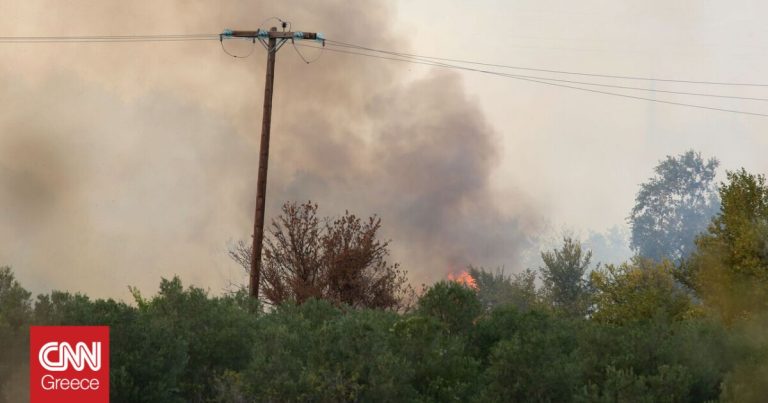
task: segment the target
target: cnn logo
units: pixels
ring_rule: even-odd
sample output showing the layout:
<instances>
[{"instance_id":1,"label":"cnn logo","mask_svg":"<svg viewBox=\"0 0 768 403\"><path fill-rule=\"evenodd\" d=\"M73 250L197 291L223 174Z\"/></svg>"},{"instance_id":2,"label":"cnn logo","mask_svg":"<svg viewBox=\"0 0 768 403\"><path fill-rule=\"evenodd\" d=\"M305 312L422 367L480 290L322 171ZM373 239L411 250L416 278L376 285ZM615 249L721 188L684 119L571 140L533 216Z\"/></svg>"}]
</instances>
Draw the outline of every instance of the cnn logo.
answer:
<instances>
[{"instance_id":1,"label":"cnn logo","mask_svg":"<svg viewBox=\"0 0 768 403\"><path fill-rule=\"evenodd\" d=\"M93 372L101 370L101 342L93 342L90 349L82 342L77 343L74 349L68 342L48 342L40 349L39 356L39 362L44 369L54 372L64 371L68 370L70 365L77 371L83 371L87 363ZM57 353L59 359L55 360L51 360L52 353Z\"/></svg>"},{"instance_id":2,"label":"cnn logo","mask_svg":"<svg viewBox=\"0 0 768 403\"><path fill-rule=\"evenodd\" d=\"M52 327L34 326L30 328L30 403L98 403L109 402L109 328L105 326L56 326Z\"/></svg>"}]
</instances>

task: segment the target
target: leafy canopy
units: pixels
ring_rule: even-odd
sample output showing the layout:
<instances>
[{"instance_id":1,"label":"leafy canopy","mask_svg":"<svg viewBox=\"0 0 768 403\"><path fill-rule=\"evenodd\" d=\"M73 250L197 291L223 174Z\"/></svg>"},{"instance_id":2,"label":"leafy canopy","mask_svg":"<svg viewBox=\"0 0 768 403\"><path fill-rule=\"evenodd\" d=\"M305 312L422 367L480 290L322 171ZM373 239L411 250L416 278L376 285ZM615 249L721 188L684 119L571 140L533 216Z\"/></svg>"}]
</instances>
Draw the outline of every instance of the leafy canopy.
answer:
<instances>
[{"instance_id":1,"label":"leafy canopy","mask_svg":"<svg viewBox=\"0 0 768 403\"><path fill-rule=\"evenodd\" d=\"M722 185L719 190L722 201L720 212L713 220L706 233L697 239L698 251L692 258L688 266L693 273L695 287L709 305L717 309L728 321L751 313L764 311L768 306L767 298L768 294L768 187L764 176L751 174L743 170L727 173L727 182Z\"/></svg>"},{"instance_id":2,"label":"leafy canopy","mask_svg":"<svg viewBox=\"0 0 768 403\"><path fill-rule=\"evenodd\" d=\"M677 262L689 256L694 249L694 240L697 235L705 230L710 219L717 212L718 202L713 180L719 163L714 157L705 161L698 152L691 150L677 156L668 156L654 168L655 175L642 185L636 197L634 206L629 217L631 228L631 237L630 246L639 255L659 262L665 258Z\"/></svg>"},{"instance_id":3,"label":"leafy canopy","mask_svg":"<svg viewBox=\"0 0 768 403\"><path fill-rule=\"evenodd\" d=\"M572 238L566 236L560 249L542 252L541 256L544 264L540 269L541 277L544 283L545 290L555 308L572 315L583 315L587 311L589 294L588 289L584 276L589 268L592 255L591 251L584 251L580 243Z\"/></svg>"},{"instance_id":4,"label":"leafy canopy","mask_svg":"<svg viewBox=\"0 0 768 403\"><path fill-rule=\"evenodd\" d=\"M593 319L601 322L619 324L648 321L658 316L666 320L678 321L691 317L694 313L692 298L676 284L673 274L674 267L668 260L658 263L638 257L631 262L618 265L608 265L590 274L590 282L595 291Z\"/></svg>"}]
</instances>

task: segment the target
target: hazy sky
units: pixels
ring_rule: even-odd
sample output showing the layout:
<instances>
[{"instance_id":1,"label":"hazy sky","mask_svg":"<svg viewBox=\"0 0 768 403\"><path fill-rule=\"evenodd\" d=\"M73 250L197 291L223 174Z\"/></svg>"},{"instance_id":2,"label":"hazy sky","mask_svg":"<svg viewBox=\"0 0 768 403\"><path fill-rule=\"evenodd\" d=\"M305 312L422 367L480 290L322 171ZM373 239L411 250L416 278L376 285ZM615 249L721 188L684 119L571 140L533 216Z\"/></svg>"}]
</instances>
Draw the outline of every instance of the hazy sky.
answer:
<instances>
[{"instance_id":1,"label":"hazy sky","mask_svg":"<svg viewBox=\"0 0 768 403\"><path fill-rule=\"evenodd\" d=\"M537 241L565 228L584 234L624 224L638 184L649 177L658 159L693 148L721 160L723 169L742 167L754 172L768 172L765 158L767 118L693 109L593 94L468 72L457 72L328 52L308 66L287 46L279 52L270 169L268 221L284 200L317 200L322 214L381 214L395 256L417 281L433 281L467 263L520 269L526 253L537 248ZM57 288L125 298L127 284L151 293L162 276L181 275L184 280L217 292L243 275L226 256L228 242L248 238L252 219L265 54L258 46L248 60L226 57L216 41L198 42L105 44L0 44L0 264L11 264L24 284L38 292ZM292 22L295 30L325 32L329 39L426 55L548 69L690 80L768 83L764 17L768 7L761 2L643 1L338 1L161 1L0 1L0 36L95 35L218 33L224 28L256 29L266 17L279 16ZM557 76L561 78L662 89L768 98L764 88L693 85ZM623 91L673 101L768 113L765 103ZM233 52L248 53L248 42L228 43Z\"/></svg>"},{"instance_id":2,"label":"hazy sky","mask_svg":"<svg viewBox=\"0 0 768 403\"><path fill-rule=\"evenodd\" d=\"M412 34L414 48L423 54L528 67L585 72L693 80L767 83L768 44L764 39L768 30L763 20L768 4L758 1L719 2L715 1L477 1L469 8L462 2L400 1L399 16L403 29ZM761 151L768 142L768 120L623 99L468 73L463 76L466 87L501 135L504 155L494 177L498 187L522 188L547 210L551 219L561 225L599 229L621 223L630 209L637 184L647 178L658 159L692 148L720 159L725 170L743 166L754 171L765 172L768 164ZM756 89L695 85L655 84L656 89L768 97L765 87ZM724 102L710 98L657 95L661 99L766 113L766 102ZM590 79L592 81L655 88L644 82ZM624 91L628 94L647 96L644 92ZM522 74L543 75L532 72L511 71ZM580 80L572 76L557 77Z\"/></svg>"}]
</instances>

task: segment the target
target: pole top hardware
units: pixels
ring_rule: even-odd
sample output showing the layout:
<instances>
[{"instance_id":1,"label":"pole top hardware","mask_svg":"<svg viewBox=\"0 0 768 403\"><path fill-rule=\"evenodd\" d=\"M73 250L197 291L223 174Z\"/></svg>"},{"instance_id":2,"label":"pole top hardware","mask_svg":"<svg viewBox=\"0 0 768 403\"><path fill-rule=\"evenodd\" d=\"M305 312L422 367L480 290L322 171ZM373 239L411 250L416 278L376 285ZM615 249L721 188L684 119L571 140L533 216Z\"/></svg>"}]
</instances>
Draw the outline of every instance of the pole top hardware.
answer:
<instances>
[{"instance_id":1,"label":"pole top hardware","mask_svg":"<svg viewBox=\"0 0 768 403\"><path fill-rule=\"evenodd\" d=\"M293 32L289 31L280 31L272 30L268 31L260 29L253 31L236 30L228 29L224 29L220 36L224 38L231 38L235 37L244 38L260 38L265 39L274 38L279 39L310 40L325 41L325 35L322 33L304 32L300 31Z\"/></svg>"}]
</instances>

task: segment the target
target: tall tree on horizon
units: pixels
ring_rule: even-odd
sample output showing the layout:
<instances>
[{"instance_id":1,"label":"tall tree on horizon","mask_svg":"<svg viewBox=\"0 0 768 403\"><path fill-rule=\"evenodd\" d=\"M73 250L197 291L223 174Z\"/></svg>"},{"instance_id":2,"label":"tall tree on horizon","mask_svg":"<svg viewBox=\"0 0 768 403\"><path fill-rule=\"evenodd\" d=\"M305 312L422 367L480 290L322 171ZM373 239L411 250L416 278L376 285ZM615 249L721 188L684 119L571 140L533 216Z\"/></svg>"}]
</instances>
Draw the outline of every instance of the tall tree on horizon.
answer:
<instances>
[{"instance_id":1,"label":"tall tree on horizon","mask_svg":"<svg viewBox=\"0 0 768 403\"><path fill-rule=\"evenodd\" d=\"M628 219L631 229L630 247L639 255L659 262L665 259L678 263L689 256L695 248L694 241L697 235L705 231L712 217L717 213L720 204L714 180L719 161L713 157L705 161L698 152L690 150L677 156L668 156L654 168L655 175L641 185L636 197L634 206Z\"/></svg>"}]
</instances>

